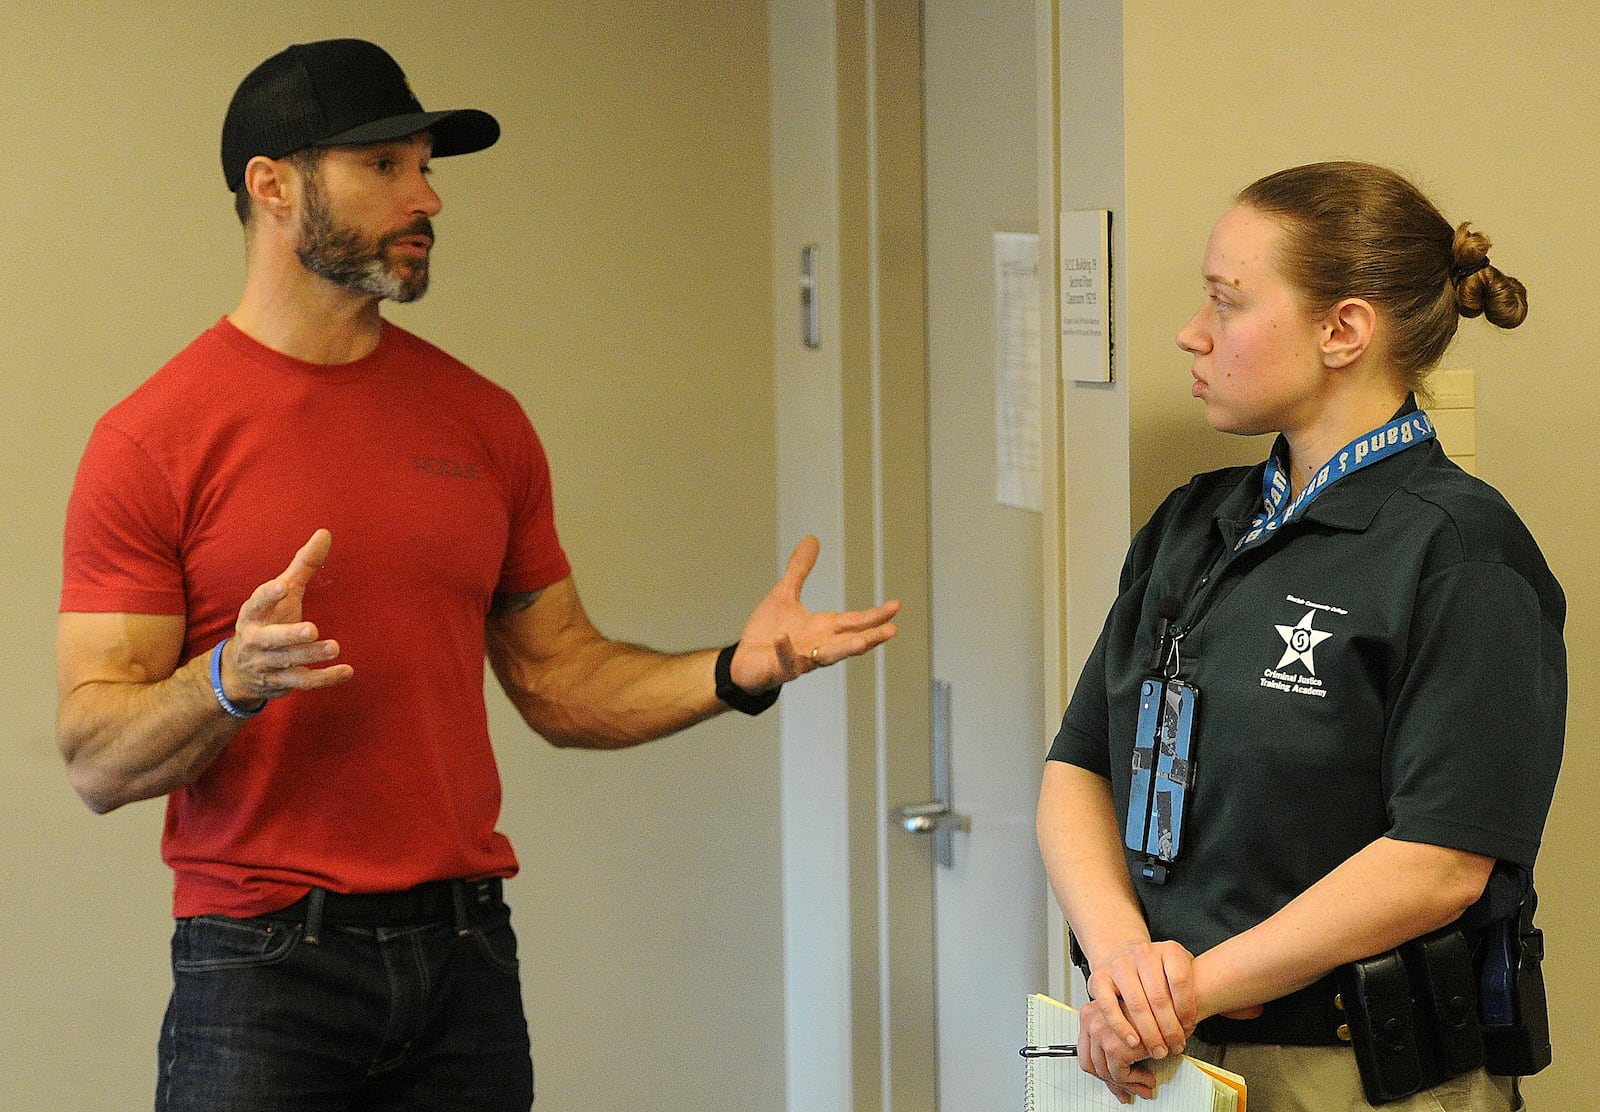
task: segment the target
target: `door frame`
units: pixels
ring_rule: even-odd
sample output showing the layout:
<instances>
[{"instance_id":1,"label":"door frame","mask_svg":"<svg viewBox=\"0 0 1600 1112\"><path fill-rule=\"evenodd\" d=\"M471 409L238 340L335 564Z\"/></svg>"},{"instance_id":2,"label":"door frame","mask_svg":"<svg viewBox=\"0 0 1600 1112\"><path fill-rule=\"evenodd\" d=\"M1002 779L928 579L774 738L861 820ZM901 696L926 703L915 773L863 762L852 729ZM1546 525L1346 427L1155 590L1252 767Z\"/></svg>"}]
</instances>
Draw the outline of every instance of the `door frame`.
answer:
<instances>
[{"instance_id":1,"label":"door frame","mask_svg":"<svg viewBox=\"0 0 1600 1112\"><path fill-rule=\"evenodd\" d=\"M821 605L858 605L892 595L906 606L900 634L886 650L830 670L787 693L780 705L784 916L786 1083L790 1112L936 1107L933 870L930 842L890 830L890 807L929 796L931 673L927 419L920 3L916 0L786 0L770 4L773 85L775 366L778 422L779 550L807 531L819 535L823 551L807 593ZM800 339L799 259L808 244L818 247L821 343L810 348Z\"/></svg>"}]
</instances>

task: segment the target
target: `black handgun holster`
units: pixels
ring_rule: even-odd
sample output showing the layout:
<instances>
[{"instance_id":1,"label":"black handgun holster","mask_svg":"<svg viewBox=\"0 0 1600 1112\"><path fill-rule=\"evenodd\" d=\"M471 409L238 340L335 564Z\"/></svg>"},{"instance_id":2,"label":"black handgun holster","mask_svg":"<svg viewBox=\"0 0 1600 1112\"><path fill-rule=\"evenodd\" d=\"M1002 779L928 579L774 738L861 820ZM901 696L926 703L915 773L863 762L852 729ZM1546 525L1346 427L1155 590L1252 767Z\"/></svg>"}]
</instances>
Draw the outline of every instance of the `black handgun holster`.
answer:
<instances>
[{"instance_id":1,"label":"black handgun holster","mask_svg":"<svg viewBox=\"0 0 1600 1112\"><path fill-rule=\"evenodd\" d=\"M1504 1076L1529 1076L1549 1066L1552 1058L1546 995L1541 965L1544 955L1543 933L1532 921L1538 899L1530 893L1514 917L1493 924L1482 936L1478 966L1485 1007L1481 1008L1488 1071Z\"/></svg>"}]
</instances>

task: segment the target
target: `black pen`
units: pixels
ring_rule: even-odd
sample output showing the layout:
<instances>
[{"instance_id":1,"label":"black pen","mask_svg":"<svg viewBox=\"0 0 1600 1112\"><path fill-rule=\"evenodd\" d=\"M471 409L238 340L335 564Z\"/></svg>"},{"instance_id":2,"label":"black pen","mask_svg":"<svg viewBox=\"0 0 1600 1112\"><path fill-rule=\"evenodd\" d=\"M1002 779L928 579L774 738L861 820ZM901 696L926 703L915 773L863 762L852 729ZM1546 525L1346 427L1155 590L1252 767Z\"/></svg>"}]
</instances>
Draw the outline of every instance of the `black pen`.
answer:
<instances>
[{"instance_id":1,"label":"black pen","mask_svg":"<svg viewBox=\"0 0 1600 1112\"><path fill-rule=\"evenodd\" d=\"M1076 1045L1060 1044L1052 1044L1048 1045L1031 1045L1022 1047L1019 1053L1024 1058L1062 1057L1078 1057L1078 1049Z\"/></svg>"}]
</instances>

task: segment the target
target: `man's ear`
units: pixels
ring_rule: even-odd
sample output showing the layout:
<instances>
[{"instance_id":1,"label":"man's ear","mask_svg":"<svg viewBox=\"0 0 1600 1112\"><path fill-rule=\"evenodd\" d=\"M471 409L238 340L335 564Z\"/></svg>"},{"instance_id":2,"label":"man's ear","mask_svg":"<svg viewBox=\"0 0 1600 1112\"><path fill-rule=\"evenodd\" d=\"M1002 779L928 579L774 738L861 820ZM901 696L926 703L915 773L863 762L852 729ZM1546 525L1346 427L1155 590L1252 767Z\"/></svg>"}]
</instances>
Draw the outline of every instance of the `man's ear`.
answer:
<instances>
[{"instance_id":1,"label":"man's ear","mask_svg":"<svg viewBox=\"0 0 1600 1112\"><path fill-rule=\"evenodd\" d=\"M246 167L243 182L251 197L266 213L279 217L286 216L294 207L292 175L286 162L257 155L249 161Z\"/></svg>"},{"instance_id":2,"label":"man's ear","mask_svg":"<svg viewBox=\"0 0 1600 1112\"><path fill-rule=\"evenodd\" d=\"M1331 369L1341 369L1351 366L1362 358L1374 341L1378 319L1377 312L1369 302L1360 298L1347 298L1335 304L1323 317L1321 327L1321 348L1325 366Z\"/></svg>"}]
</instances>

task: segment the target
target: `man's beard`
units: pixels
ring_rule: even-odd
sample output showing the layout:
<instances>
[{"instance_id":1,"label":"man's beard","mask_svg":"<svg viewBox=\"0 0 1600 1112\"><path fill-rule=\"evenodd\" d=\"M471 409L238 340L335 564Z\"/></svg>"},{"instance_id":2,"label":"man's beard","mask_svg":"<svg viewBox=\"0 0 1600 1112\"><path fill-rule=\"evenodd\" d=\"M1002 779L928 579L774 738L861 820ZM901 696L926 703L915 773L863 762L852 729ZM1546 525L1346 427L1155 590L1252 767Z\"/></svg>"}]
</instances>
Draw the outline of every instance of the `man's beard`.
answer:
<instances>
[{"instance_id":1,"label":"man's beard","mask_svg":"<svg viewBox=\"0 0 1600 1112\"><path fill-rule=\"evenodd\" d=\"M403 303L417 300L426 292L429 282L428 258L424 257L399 266L388 262L389 249L399 240L418 235L434 236L431 221L422 216L405 228L373 242L367 239L355 228L337 224L314 181L308 179L297 256L308 270L343 288Z\"/></svg>"}]
</instances>

